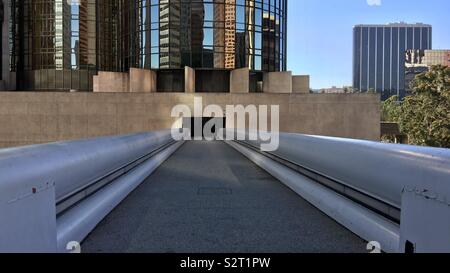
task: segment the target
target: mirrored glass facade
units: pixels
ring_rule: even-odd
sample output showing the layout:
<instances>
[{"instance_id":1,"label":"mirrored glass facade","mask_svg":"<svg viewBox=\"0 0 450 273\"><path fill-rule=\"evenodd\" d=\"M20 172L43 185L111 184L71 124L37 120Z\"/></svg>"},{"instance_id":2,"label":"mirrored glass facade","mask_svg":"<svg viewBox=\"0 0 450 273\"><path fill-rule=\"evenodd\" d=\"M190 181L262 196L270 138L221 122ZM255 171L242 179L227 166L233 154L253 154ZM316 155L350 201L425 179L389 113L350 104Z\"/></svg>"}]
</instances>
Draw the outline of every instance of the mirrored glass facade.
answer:
<instances>
[{"instance_id":1,"label":"mirrored glass facade","mask_svg":"<svg viewBox=\"0 0 450 273\"><path fill-rule=\"evenodd\" d=\"M18 71L18 90L92 90L92 77L98 69L114 69L113 60L116 56L115 47L107 45L113 36L113 26L108 25L112 20L106 17L118 13L113 9L112 0L16 0L11 2L11 8L12 16L10 25L12 41L11 71Z\"/></svg>"},{"instance_id":2,"label":"mirrored glass facade","mask_svg":"<svg viewBox=\"0 0 450 273\"><path fill-rule=\"evenodd\" d=\"M423 24L414 24L396 23L387 25L359 25L354 27L353 33L354 37L353 54L353 87L361 92L374 91L381 94L382 100L386 100L392 96L396 95L402 98L406 95L405 80L405 51L412 49L432 49L432 26Z\"/></svg>"},{"instance_id":3,"label":"mirrored glass facade","mask_svg":"<svg viewBox=\"0 0 450 273\"><path fill-rule=\"evenodd\" d=\"M231 69L247 67L254 71L286 71L286 28L287 0L12 0L11 4L12 18L10 26L12 70L17 72L19 90L92 90L92 76L99 71L127 71L132 67L150 69L179 69L185 66L208 69Z\"/></svg>"},{"instance_id":4,"label":"mirrored glass facade","mask_svg":"<svg viewBox=\"0 0 450 273\"><path fill-rule=\"evenodd\" d=\"M123 52L125 56L122 69L132 67L160 69L189 67L200 68L230 69L248 67L252 70L277 71L286 70L286 28L287 0L132 0L122 0L122 32L125 43Z\"/></svg>"}]
</instances>

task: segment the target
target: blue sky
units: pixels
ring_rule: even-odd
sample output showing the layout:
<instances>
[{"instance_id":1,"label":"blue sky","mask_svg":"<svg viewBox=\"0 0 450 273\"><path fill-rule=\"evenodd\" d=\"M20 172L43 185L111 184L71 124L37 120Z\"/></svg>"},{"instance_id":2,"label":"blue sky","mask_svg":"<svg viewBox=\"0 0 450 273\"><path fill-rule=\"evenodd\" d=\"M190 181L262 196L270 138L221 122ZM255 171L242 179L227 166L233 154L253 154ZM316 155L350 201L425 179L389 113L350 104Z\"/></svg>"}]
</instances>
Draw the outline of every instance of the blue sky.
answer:
<instances>
[{"instance_id":1,"label":"blue sky","mask_svg":"<svg viewBox=\"0 0 450 273\"><path fill-rule=\"evenodd\" d=\"M289 5L288 24L288 69L292 70L294 74L306 74L311 75L311 88L321 88L333 86L351 85L352 77L352 27L357 24L380 24L403 21L409 23L419 22L433 25L433 49L450 49L450 0L288 0ZM368 2L379 2L381 5L369 5Z\"/></svg>"}]
</instances>

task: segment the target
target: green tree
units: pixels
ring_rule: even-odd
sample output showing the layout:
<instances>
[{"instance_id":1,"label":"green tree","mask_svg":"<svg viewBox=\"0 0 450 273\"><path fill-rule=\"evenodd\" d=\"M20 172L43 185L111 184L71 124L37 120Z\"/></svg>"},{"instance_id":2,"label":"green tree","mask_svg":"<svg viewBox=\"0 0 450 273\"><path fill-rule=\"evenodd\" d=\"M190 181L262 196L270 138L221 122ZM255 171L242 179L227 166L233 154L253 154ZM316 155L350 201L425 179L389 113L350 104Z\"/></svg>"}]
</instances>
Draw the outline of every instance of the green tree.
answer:
<instances>
[{"instance_id":1,"label":"green tree","mask_svg":"<svg viewBox=\"0 0 450 273\"><path fill-rule=\"evenodd\" d=\"M398 96L392 96L387 100L382 103L381 112L381 117L383 122L398 122L402 110L401 103L398 99Z\"/></svg>"},{"instance_id":2,"label":"green tree","mask_svg":"<svg viewBox=\"0 0 450 273\"><path fill-rule=\"evenodd\" d=\"M411 96L406 97L402 103L397 102L397 97L393 97L386 101L382 105L382 118L386 121L398 122L400 126L401 131L408 136L410 144L425 146L441 147L450 148L450 68L446 66L432 66L430 71L418 75L413 82L413 87Z\"/></svg>"}]
</instances>

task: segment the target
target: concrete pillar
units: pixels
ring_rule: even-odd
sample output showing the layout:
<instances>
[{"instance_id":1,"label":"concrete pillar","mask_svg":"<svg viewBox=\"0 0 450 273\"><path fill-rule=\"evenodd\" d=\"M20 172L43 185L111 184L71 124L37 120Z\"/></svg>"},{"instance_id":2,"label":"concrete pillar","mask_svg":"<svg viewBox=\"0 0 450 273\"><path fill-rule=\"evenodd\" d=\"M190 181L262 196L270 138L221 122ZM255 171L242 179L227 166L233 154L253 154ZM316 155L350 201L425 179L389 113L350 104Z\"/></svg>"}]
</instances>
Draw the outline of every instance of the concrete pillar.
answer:
<instances>
[{"instance_id":1,"label":"concrete pillar","mask_svg":"<svg viewBox=\"0 0 450 273\"><path fill-rule=\"evenodd\" d=\"M239 69L236 69L230 72L230 93L249 93L250 85L250 73L249 68L243 68Z\"/></svg>"},{"instance_id":2,"label":"concrete pillar","mask_svg":"<svg viewBox=\"0 0 450 273\"><path fill-rule=\"evenodd\" d=\"M309 94L310 92L310 76L308 75L301 75L297 76L292 76L292 89L293 93Z\"/></svg>"},{"instance_id":3,"label":"concrete pillar","mask_svg":"<svg viewBox=\"0 0 450 273\"><path fill-rule=\"evenodd\" d=\"M129 92L129 75L128 73L116 72L109 72L101 71L98 73L97 80L97 88L94 92Z\"/></svg>"},{"instance_id":4,"label":"concrete pillar","mask_svg":"<svg viewBox=\"0 0 450 273\"><path fill-rule=\"evenodd\" d=\"M157 87L156 83L157 79L156 72L154 71L144 69L130 68L129 72L130 86L129 88L130 92L156 92Z\"/></svg>"},{"instance_id":5,"label":"concrete pillar","mask_svg":"<svg viewBox=\"0 0 450 273\"><path fill-rule=\"evenodd\" d=\"M289 72L274 72L264 73L263 78L263 92L266 93L292 93L292 72L288 71Z\"/></svg>"},{"instance_id":6,"label":"concrete pillar","mask_svg":"<svg viewBox=\"0 0 450 273\"><path fill-rule=\"evenodd\" d=\"M100 91L99 86L99 77L98 75L94 75L93 78L93 92L100 92L99 89Z\"/></svg>"},{"instance_id":7,"label":"concrete pillar","mask_svg":"<svg viewBox=\"0 0 450 273\"><path fill-rule=\"evenodd\" d=\"M195 69L185 66L185 73L184 77L185 83L185 88L184 88L186 93L195 93Z\"/></svg>"}]
</instances>

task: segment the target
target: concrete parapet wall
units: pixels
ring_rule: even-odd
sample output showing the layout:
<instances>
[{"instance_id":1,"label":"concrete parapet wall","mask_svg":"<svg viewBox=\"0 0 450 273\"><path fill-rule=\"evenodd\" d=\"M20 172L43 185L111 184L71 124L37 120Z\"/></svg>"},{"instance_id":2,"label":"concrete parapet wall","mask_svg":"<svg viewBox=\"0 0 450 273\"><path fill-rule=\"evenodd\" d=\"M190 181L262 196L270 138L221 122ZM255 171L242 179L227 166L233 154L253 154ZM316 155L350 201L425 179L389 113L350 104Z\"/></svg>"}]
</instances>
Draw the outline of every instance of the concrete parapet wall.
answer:
<instances>
[{"instance_id":1,"label":"concrete parapet wall","mask_svg":"<svg viewBox=\"0 0 450 273\"><path fill-rule=\"evenodd\" d=\"M193 108L194 97L203 97L203 105L216 104L224 107L228 105L280 105L280 129L284 132L290 132L374 140L380 140L380 121L379 96L370 94L265 94L261 93L237 94L222 94L150 93L96 93L26 92L0 92L0 147L8 147L57 141L149 131L171 128L176 119L170 116L172 108L179 104L185 104Z\"/></svg>"},{"instance_id":2,"label":"concrete parapet wall","mask_svg":"<svg viewBox=\"0 0 450 273\"><path fill-rule=\"evenodd\" d=\"M231 71L230 74L230 93L249 93L250 91L250 73L249 68L242 68L240 69L236 69Z\"/></svg>"},{"instance_id":3,"label":"concrete parapet wall","mask_svg":"<svg viewBox=\"0 0 450 273\"><path fill-rule=\"evenodd\" d=\"M130 83L129 90L131 92L156 92L157 90L157 76L155 71L149 70L144 69L130 68L129 75L130 78L129 83Z\"/></svg>"},{"instance_id":4,"label":"concrete parapet wall","mask_svg":"<svg viewBox=\"0 0 450 273\"><path fill-rule=\"evenodd\" d=\"M308 75L295 75L297 76L292 76L292 92L295 93L307 94L310 93L310 76Z\"/></svg>"},{"instance_id":5,"label":"concrete parapet wall","mask_svg":"<svg viewBox=\"0 0 450 273\"><path fill-rule=\"evenodd\" d=\"M195 82L195 69L185 66L185 75L184 79L185 83L185 92L188 93L195 93L196 89Z\"/></svg>"},{"instance_id":6,"label":"concrete parapet wall","mask_svg":"<svg viewBox=\"0 0 450 273\"><path fill-rule=\"evenodd\" d=\"M98 75L94 75L93 78L93 91L96 92L100 92L97 90L100 90L99 81L99 77Z\"/></svg>"},{"instance_id":7,"label":"concrete parapet wall","mask_svg":"<svg viewBox=\"0 0 450 273\"><path fill-rule=\"evenodd\" d=\"M129 83L130 79L128 73L116 72L112 72L100 71L94 80L94 92L129 92Z\"/></svg>"},{"instance_id":8,"label":"concrete parapet wall","mask_svg":"<svg viewBox=\"0 0 450 273\"><path fill-rule=\"evenodd\" d=\"M274 72L264 73L263 80L263 92L266 93L292 93L292 72L286 71L288 72Z\"/></svg>"}]
</instances>

